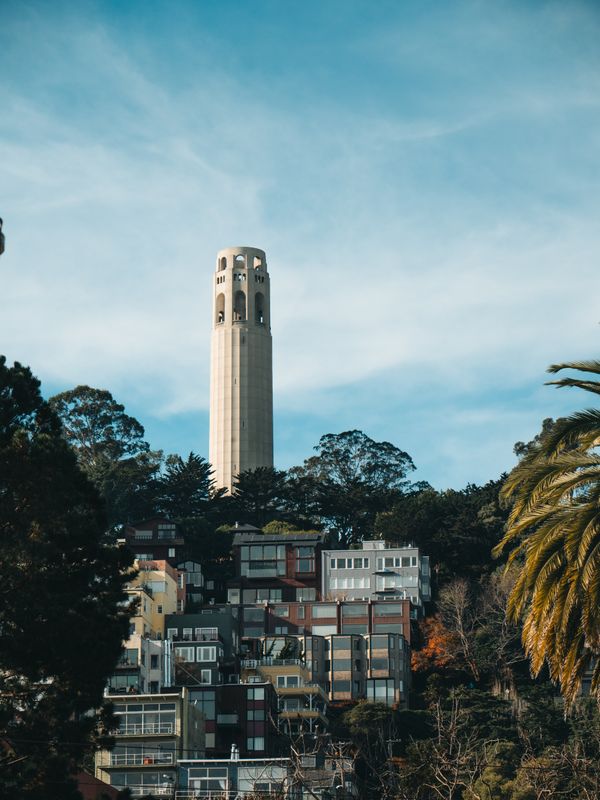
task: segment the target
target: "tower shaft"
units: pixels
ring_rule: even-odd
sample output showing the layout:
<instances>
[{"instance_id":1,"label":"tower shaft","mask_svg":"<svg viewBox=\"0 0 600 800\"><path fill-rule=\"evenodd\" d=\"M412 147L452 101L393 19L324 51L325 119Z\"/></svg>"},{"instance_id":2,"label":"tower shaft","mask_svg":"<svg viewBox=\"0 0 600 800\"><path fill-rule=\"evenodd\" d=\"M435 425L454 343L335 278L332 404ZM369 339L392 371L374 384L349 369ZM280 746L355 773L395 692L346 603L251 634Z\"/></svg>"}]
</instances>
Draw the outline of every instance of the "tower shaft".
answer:
<instances>
[{"instance_id":1,"label":"tower shaft","mask_svg":"<svg viewBox=\"0 0 600 800\"><path fill-rule=\"evenodd\" d=\"M245 470L273 466L272 355L272 342L270 328L270 287L264 250L248 247L236 247L219 251L217 258L217 266L213 281L213 317L211 347L210 429L209 458L215 472L216 488L225 488L231 493L237 475Z\"/></svg>"}]
</instances>

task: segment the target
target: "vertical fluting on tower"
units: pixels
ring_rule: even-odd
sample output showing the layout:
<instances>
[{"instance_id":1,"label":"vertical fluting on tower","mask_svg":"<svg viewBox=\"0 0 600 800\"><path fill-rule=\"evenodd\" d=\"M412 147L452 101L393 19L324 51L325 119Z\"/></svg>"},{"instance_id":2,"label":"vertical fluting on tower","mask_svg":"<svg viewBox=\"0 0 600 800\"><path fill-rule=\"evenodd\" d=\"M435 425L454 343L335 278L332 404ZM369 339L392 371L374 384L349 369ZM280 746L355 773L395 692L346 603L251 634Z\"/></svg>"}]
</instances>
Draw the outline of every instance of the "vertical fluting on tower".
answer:
<instances>
[{"instance_id":1,"label":"vertical fluting on tower","mask_svg":"<svg viewBox=\"0 0 600 800\"><path fill-rule=\"evenodd\" d=\"M232 491L236 475L246 470L273 465L272 341L270 327L270 289L265 252L259 249L250 247L232 247L218 252L213 284L213 309L211 353L210 418L209 459L213 467L216 486Z\"/></svg>"}]
</instances>

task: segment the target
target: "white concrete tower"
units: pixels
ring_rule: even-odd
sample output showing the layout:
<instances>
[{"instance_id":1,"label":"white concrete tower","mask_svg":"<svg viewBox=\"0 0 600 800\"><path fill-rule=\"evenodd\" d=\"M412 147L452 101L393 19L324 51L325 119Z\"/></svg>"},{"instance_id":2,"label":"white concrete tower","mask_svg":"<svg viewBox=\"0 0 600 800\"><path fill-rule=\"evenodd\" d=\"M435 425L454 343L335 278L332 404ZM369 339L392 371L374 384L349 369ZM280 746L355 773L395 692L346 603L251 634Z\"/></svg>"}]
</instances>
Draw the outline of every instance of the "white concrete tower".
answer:
<instances>
[{"instance_id":1,"label":"white concrete tower","mask_svg":"<svg viewBox=\"0 0 600 800\"><path fill-rule=\"evenodd\" d=\"M209 459L214 469L216 486L232 490L235 476L245 470L273 466L272 342L270 328L270 290L265 253L260 249L249 247L231 247L218 252L214 281L213 320L211 350L210 428Z\"/></svg>"}]
</instances>

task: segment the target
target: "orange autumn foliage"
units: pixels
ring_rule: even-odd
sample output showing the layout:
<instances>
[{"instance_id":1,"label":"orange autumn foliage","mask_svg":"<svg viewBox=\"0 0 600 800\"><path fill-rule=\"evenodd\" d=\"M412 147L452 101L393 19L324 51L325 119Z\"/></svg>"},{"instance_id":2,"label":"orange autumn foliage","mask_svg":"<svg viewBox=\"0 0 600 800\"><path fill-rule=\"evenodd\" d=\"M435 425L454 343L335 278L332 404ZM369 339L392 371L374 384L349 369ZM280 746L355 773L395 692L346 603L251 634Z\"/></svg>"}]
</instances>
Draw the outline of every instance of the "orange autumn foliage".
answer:
<instances>
[{"instance_id":1,"label":"orange autumn foliage","mask_svg":"<svg viewBox=\"0 0 600 800\"><path fill-rule=\"evenodd\" d=\"M445 668L455 663L456 659L455 655L457 646L456 635L446 628L437 614L421 621L420 626L423 643L423 647L418 650L413 650L411 660L412 670L416 672L426 672Z\"/></svg>"}]
</instances>

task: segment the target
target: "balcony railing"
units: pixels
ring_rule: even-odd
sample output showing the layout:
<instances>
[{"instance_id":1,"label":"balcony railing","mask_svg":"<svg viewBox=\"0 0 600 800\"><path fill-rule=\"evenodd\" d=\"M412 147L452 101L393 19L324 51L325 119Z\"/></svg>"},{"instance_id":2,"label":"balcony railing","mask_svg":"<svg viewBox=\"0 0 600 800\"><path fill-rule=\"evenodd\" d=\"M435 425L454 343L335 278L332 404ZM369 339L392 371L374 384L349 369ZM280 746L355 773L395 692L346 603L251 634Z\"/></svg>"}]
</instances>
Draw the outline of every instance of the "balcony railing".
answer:
<instances>
[{"instance_id":1,"label":"balcony railing","mask_svg":"<svg viewBox=\"0 0 600 800\"><path fill-rule=\"evenodd\" d=\"M265 666L301 666L306 667L305 662L300 659L280 659L268 656L257 659L246 659L241 661L241 666L244 668L255 668Z\"/></svg>"},{"instance_id":2,"label":"balcony railing","mask_svg":"<svg viewBox=\"0 0 600 800\"><path fill-rule=\"evenodd\" d=\"M174 754L171 752L164 753L154 752L144 753L135 752L131 753L110 753L110 766L136 766L159 765L166 765L174 763Z\"/></svg>"},{"instance_id":3,"label":"balcony railing","mask_svg":"<svg viewBox=\"0 0 600 800\"><path fill-rule=\"evenodd\" d=\"M245 798L261 798L261 800L279 800L290 797L289 791L283 791L279 789L262 790L258 789L244 791L223 789L218 790L192 789L183 789L175 791L175 800L242 800Z\"/></svg>"},{"instance_id":4,"label":"balcony railing","mask_svg":"<svg viewBox=\"0 0 600 800\"><path fill-rule=\"evenodd\" d=\"M175 642L187 641L194 642L221 642L222 639L217 628L212 629L208 628L203 630L198 633L190 634L185 634L181 633L168 638Z\"/></svg>"},{"instance_id":5,"label":"balcony railing","mask_svg":"<svg viewBox=\"0 0 600 800\"><path fill-rule=\"evenodd\" d=\"M174 797L174 787L171 783L167 785L129 785L126 787L130 790L132 797L146 797L150 796L157 797Z\"/></svg>"},{"instance_id":6,"label":"balcony railing","mask_svg":"<svg viewBox=\"0 0 600 800\"><path fill-rule=\"evenodd\" d=\"M136 667L139 665L139 661L137 657L128 657L122 658L117 662L117 667Z\"/></svg>"},{"instance_id":7,"label":"balcony railing","mask_svg":"<svg viewBox=\"0 0 600 800\"><path fill-rule=\"evenodd\" d=\"M172 735L174 731L174 723L149 723L145 724L141 723L139 724L132 724L121 727L115 731L115 735L142 735L147 734L151 735L156 734L161 734Z\"/></svg>"}]
</instances>

